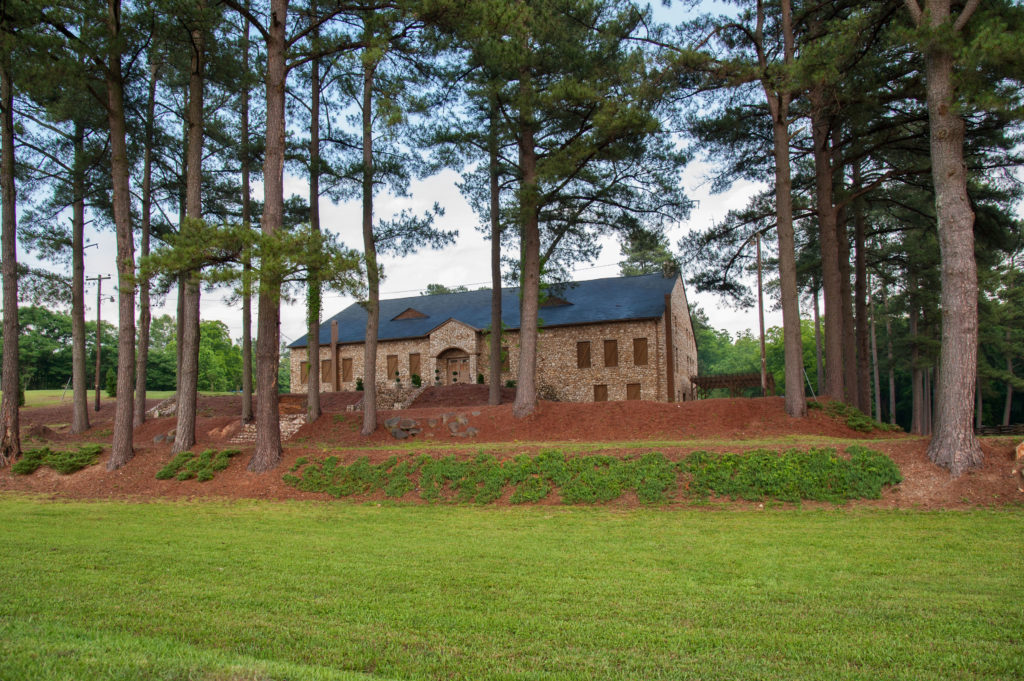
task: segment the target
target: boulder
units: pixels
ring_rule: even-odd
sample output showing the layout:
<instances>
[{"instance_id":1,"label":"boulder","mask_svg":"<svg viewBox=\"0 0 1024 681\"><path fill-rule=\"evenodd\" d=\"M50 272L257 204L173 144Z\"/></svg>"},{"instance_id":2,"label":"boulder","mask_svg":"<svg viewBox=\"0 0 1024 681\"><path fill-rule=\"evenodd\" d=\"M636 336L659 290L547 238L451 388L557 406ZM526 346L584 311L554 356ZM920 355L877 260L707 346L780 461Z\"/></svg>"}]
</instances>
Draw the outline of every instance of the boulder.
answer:
<instances>
[{"instance_id":1,"label":"boulder","mask_svg":"<svg viewBox=\"0 0 1024 681\"><path fill-rule=\"evenodd\" d=\"M415 420L406 418L401 420L397 423L397 427L405 430L409 430L417 428L418 424Z\"/></svg>"},{"instance_id":2,"label":"boulder","mask_svg":"<svg viewBox=\"0 0 1024 681\"><path fill-rule=\"evenodd\" d=\"M1021 461L1020 460L1024 459L1024 442L1022 442L1016 447L1015 454L1015 460Z\"/></svg>"},{"instance_id":3,"label":"boulder","mask_svg":"<svg viewBox=\"0 0 1024 681\"><path fill-rule=\"evenodd\" d=\"M407 431L397 427L391 429L390 432L393 437L400 440L408 438L411 434Z\"/></svg>"},{"instance_id":4,"label":"boulder","mask_svg":"<svg viewBox=\"0 0 1024 681\"><path fill-rule=\"evenodd\" d=\"M399 417L390 417L384 421L385 427L390 429L397 427L402 419Z\"/></svg>"}]
</instances>

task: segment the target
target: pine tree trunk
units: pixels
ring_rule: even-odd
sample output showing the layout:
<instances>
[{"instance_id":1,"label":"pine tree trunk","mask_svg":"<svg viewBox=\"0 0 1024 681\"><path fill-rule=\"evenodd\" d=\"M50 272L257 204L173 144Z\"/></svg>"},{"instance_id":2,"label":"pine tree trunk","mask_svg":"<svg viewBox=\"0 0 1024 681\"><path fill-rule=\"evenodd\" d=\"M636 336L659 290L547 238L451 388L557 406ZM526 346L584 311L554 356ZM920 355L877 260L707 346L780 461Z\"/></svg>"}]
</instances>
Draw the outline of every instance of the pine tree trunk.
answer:
<instances>
[{"instance_id":1,"label":"pine tree trunk","mask_svg":"<svg viewBox=\"0 0 1024 681\"><path fill-rule=\"evenodd\" d=\"M976 385L978 332L977 273L974 252L974 215L968 200L966 170L963 154L965 124L956 111L953 79L954 57L944 41L932 41L925 55L926 87L928 104L932 171L935 188L942 275L941 287L942 330L937 398L937 425L927 453L932 461L949 469L952 476L956 477L966 470L981 465L984 456L971 426L971 393ZM926 13L933 29L938 29L950 19L950 0L928 0Z\"/></svg>"},{"instance_id":2,"label":"pine tree trunk","mask_svg":"<svg viewBox=\"0 0 1024 681\"><path fill-rule=\"evenodd\" d=\"M491 327L489 357L489 366L490 380L488 402L491 406L501 404L502 374L501 342L502 334L502 289L500 261L501 243L499 171L498 160L498 120L499 114L496 95L492 93L490 101L488 140L491 244L491 278L492 282L491 301Z\"/></svg>"},{"instance_id":3,"label":"pine tree trunk","mask_svg":"<svg viewBox=\"0 0 1024 681\"><path fill-rule=\"evenodd\" d=\"M187 187L189 158L187 154L189 134L188 106L189 98L189 88L185 86L183 100L184 119L182 142L183 148L187 150L182 161L179 198L179 230L185 225L187 217ZM177 290L178 288L176 311L176 337L178 341L176 345L176 366L175 373L176 387L182 374L182 358L185 345L181 340L184 330L186 293L185 295L186 279L184 273L179 273L177 277ZM180 388L176 393L176 401L180 395Z\"/></svg>"},{"instance_id":4,"label":"pine tree trunk","mask_svg":"<svg viewBox=\"0 0 1024 681\"><path fill-rule=\"evenodd\" d=\"M143 158L142 207L140 249L140 258L148 257L150 250L150 241L152 190L152 164L156 90L157 80L157 63L151 58L145 129L145 146ZM146 395L151 316L150 303L150 283L148 278L140 277L139 296L139 321L134 413L134 418L137 425L141 425L146 420Z\"/></svg>"},{"instance_id":5,"label":"pine tree trunk","mask_svg":"<svg viewBox=\"0 0 1024 681\"><path fill-rule=\"evenodd\" d=\"M792 208L792 185L789 152L789 108L792 94L784 90L773 91L774 85L765 80L763 84L772 118L775 167L775 182L780 290L783 319L785 370L785 406L788 416L801 418L806 416L807 408L803 384L803 363L802 340L796 272L795 241ZM792 6L790 0L780 0L782 30L784 42L784 61L788 66L794 62L794 38L792 20ZM759 24L763 23L763 4L758 2Z\"/></svg>"},{"instance_id":6,"label":"pine tree trunk","mask_svg":"<svg viewBox=\"0 0 1024 681\"><path fill-rule=\"evenodd\" d=\"M126 464L133 457L133 399L135 351L135 272L133 235L131 222L129 180L130 165L127 151L120 44L120 0L108 0L108 27L111 44L107 71L108 114L110 133L112 185L113 189L113 211L116 228L118 287L119 329L117 384L117 395L112 448L107 470L114 470Z\"/></svg>"},{"instance_id":7,"label":"pine tree trunk","mask_svg":"<svg viewBox=\"0 0 1024 681\"><path fill-rule=\"evenodd\" d=\"M823 372L822 342L820 313L819 310L819 293L817 283L815 283L813 294L813 305L816 355L816 376L817 390L819 396L823 394L822 388L824 379Z\"/></svg>"},{"instance_id":8,"label":"pine tree trunk","mask_svg":"<svg viewBox=\"0 0 1024 681\"><path fill-rule=\"evenodd\" d=\"M882 298L882 305L885 312L886 343L887 347L888 385L888 403L889 409L888 422L894 426L896 423L896 395L894 353L893 350L891 320L891 315L888 306L886 290L884 284L881 288Z\"/></svg>"},{"instance_id":9,"label":"pine tree trunk","mask_svg":"<svg viewBox=\"0 0 1024 681\"><path fill-rule=\"evenodd\" d=\"M18 288L16 254L15 165L13 109L13 89L9 65L10 55L0 55L0 145L0 200L2 207L0 234L2 241L2 259L1 268L3 288L3 348L2 371L0 378L0 418L2 430L0 437L0 467L7 466L21 455L19 412L20 377L19 354Z\"/></svg>"},{"instance_id":10,"label":"pine tree trunk","mask_svg":"<svg viewBox=\"0 0 1024 681\"><path fill-rule=\"evenodd\" d=\"M1014 389L1012 383L1007 382L1006 391L1002 421L1002 425L1006 426L1010 425ZM1006 368L1008 376L1012 379L1014 376L1013 360L1011 355L1007 354L1005 358L1006 362ZM1010 341L1010 331L1006 330L1006 339L1008 345Z\"/></svg>"},{"instance_id":11,"label":"pine tree trunk","mask_svg":"<svg viewBox=\"0 0 1024 681\"><path fill-rule=\"evenodd\" d=\"M822 392L835 400L844 400L843 344L844 334L841 295L840 250L836 221L837 216L834 204L834 191L832 157L829 130L829 121L824 112L824 89L819 85L810 90L812 133L814 148L817 211L819 224L825 316L825 386Z\"/></svg>"},{"instance_id":12,"label":"pine tree trunk","mask_svg":"<svg viewBox=\"0 0 1024 681\"><path fill-rule=\"evenodd\" d=\"M854 253L855 271L854 300L856 335L857 407L865 414L871 415L871 364L869 350L869 325L867 309L867 277L865 252L866 228L863 203L858 201L853 205L854 217ZM859 167L855 167L855 189L859 189Z\"/></svg>"},{"instance_id":13,"label":"pine tree trunk","mask_svg":"<svg viewBox=\"0 0 1024 681\"><path fill-rule=\"evenodd\" d=\"M176 413L177 419L175 440L171 451L176 453L189 450L196 442L195 436L198 388L200 289L199 272L191 271L184 273L185 287L179 291L183 293L180 343L181 349L181 370L178 376ZM192 51L189 85L188 128L186 191L186 221L180 228L182 235L194 234L192 241L201 238L202 207L201 202L202 176L204 83L203 78L204 37L200 29L193 29L191 33Z\"/></svg>"},{"instance_id":14,"label":"pine tree trunk","mask_svg":"<svg viewBox=\"0 0 1024 681\"><path fill-rule=\"evenodd\" d=\"M524 418L534 413L537 406L536 366L537 358L540 262L540 245L538 211L538 185L534 122L532 105L533 89L531 75L525 68L520 71L520 84L519 164L521 174L520 207L521 235L523 259L521 269L520 345L516 392L512 415L517 418Z\"/></svg>"},{"instance_id":15,"label":"pine tree trunk","mask_svg":"<svg viewBox=\"0 0 1024 681\"><path fill-rule=\"evenodd\" d=\"M307 422L312 423L321 416L320 393L320 343L321 285L316 271L309 270L307 285L308 356L309 366L307 392ZM311 110L309 156L309 197L311 229L317 234L320 230L319 201L320 148L319 141L320 91L320 67L319 60L315 59L311 63ZM310 9L310 22L315 21L316 6L314 1ZM318 32L314 31L314 42L318 41ZM332 384L336 382L336 375L332 380Z\"/></svg>"},{"instance_id":16,"label":"pine tree trunk","mask_svg":"<svg viewBox=\"0 0 1024 681\"><path fill-rule=\"evenodd\" d=\"M243 18L243 36L242 45L243 67L243 81L240 102L240 161L242 186L241 207L241 219L246 230L251 229L251 203L249 129L249 22ZM252 320L252 269L247 252L243 256L242 295L242 408L241 419L245 424L253 421Z\"/></svg>"},{"instance_id":17,"label":"pine tree trunk","mask_svg":"<svg viewBox=\"0 0 1024 681\"><path fill-rule=\"evenodd\" d=\"M72 307L71 311L72 333L72 382L73 388L71 433L80 434L89 429L86 336L85 319L84 270L85 187L84 127L76 121L74 133L74 166L72 182L73 199L72 224Z\"/></svg>"},{"instance_id":18,"label":"pine tree trunk","mask_svg":"<svg viewBox=\"0 0 1024 681\"><path fill-rule=\"evenodd\" d=\"M854 309L851 282L851 255L850 242L847 227L847 211L842 207L837 213L837 234L839 246L839 255L841 308L843 317L843 339L842 337L844 397L847 404L857 405L858 383L856 344L856 336L853 311Z\"/></svg>"},{"instance_id":19,"label":"pine tree trunk","mask_svg":"<svg viewBox=\"0 0 1024 681\"><path fill-rule=\"evenodd\" d=\"M979 371L977 379L975 393L976 410L975 417L975 429L980 430L983 425L983 398L982 391L983 387L982 382L982 378Z\"/></svg>"},{"instance_id":20,"label":"pine tree trunk","mask_svg":"<svg viewBox=\"0 0 1024 681\"><path fill-rule=\"evenodd\" d=\"M376 368L379 314L379 275L373 221L373 178L372 113L375 64L368 61L363 66L362 117L363 174L362 183L362 227L367 274L368 294L366 309L368 313L364 347L363 414L362 435L369 436L376 430L377 423L376 404Z\"/></svg>"},{"instance_id":21,"label":"pine tree trunk","mask_svg":"<svg viewBox=\"0 0 1024 681\"><path fill-rule=\"evenodd\" d=\"M278 397L280 298L281 279L279 273L265 269L261 273L258 304L256 446L248 466L249 471L262 472L270 470L277 466L281 457L281 442ZM285 150L286 28L288 0L271 0L271 15L267 41L266 100L266 147L264 159L264 207L261 230L266 234L272 234L282 227L284 202L283 189L283 171Z\"/></svg>"},{"instance_id":22,"label":"pine tree trunk","mask_svg":"<svg viewBox=\"0 0 1024 681\"><path fill-rule=\"evenodd\" d=\"M873 295L869 293L870 341L871 361L873 377L875 416L875 421L882 422L881 390L877 340L877 334L875 314L875 308L873 300ZM867 286L870 290L870 279Z\"/></svg>"},{"instance_id":23,"label":"pine tree trunk","mask_svg":"<svg viewBox=\"0 0 1024 681\"><path fill-rule=\"evenodd\" d=\"M924 411L922 420L924 424L924 435L930 435L933 431L934 414L933 387L932 374L933 368L929 367L923 370L923 381Z\"/></svg>"},{"instance_id":24,"label":"pine tree trunk","mask_svg":"<svg viewBox=\"0 0 1024 681\"><path fill-rule=\"evenodd\" d=\"M926 410L924 394L924 383L923 372L920 366L920 357L918 333L919 310L911 295L911 308L909 314L909 330L911 346L912 408L911 433L918 435L924 434L926 427L924 414Z\"/></svg>"}]
</instances>

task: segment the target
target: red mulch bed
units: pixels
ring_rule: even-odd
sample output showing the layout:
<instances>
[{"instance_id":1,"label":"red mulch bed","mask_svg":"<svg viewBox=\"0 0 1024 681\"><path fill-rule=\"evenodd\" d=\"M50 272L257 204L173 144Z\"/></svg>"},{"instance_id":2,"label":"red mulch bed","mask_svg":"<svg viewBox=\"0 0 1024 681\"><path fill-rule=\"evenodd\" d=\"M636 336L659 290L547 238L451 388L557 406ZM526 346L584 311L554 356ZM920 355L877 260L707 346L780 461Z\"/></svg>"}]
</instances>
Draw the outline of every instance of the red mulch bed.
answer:
<instances>
[{"instance_id":1,"label":"red mulch bed","mask_svg":"<svg viewBox=\"0 0 1024 681\"><path fill-rule=\"evenodd\" d=\"M955 479L926 459L927 440L899 434L866 435L850 429L816 409L805 420L786 417L783 398L707 400L674 404L645 402L569 403L541 402L534 416L519 421L511 416L514 391L505 389L501 406L486 406L487 386L467 385L426 389L411 410L379 412L377 432L368 437L358 435L363 413L345 411L363 397L359 392L322 394L323 418L304 426L286 443L281 465L274 471L258 475L245 471L252 445L231 445L230 440L240 429L240 396L199 397L196 448L243 449L227 469L208 482L155 480L155 473L170 459L170 442L153 442L174 428L175 418L150 419L135 430L136 455L126 467L109 473L103 466L110 452L103 453L100 464L66 477L44 467L31 476L13 476L8 469L0 471L0 490L47 494L60 498L118 498L183 497L325 499L323 495L301 492L285 485L280 477L299 456L322 456L329 451L348 463L363 455L376 462L393 455L415 454L417 441L427 445L432 455L472 456L483 449L503 458L548 448L555 443L612 443L596 452L630 457L654 449L675 460L697 449L731 451L758 448L763 440L795 435L823 438L821 445L837 446L824 438L838 438L852 442L875 436L888 438L868 445L894 458L906 480L876 501L853 502L853 506L905 508L963 508L1024 503L1021 462L1013 462L1014 438L986 438L982 444L987 458L983 467ZM90 414L92 429L79 436L69 435L70 405L22 410L21 422L25 449L53 442L65 447L77 442L110 442L115 404L109 402ZM424 432L399 444L382 425L386 419L396 415L417 420ZM477 432L475 437L454 437L444 422L444 416L463 415ZM304 413L304 395L281 396L282 414ZM635 498L624 498L611 505L628 508L637 505ZM747 502L722 502L728 508L758 507ZM652 442L649 448L619 445L646 441ZM403 502L422 503L413 492ZM360 497L359 502L384 497L380 494Z\"/></svg>"}]
</instances>

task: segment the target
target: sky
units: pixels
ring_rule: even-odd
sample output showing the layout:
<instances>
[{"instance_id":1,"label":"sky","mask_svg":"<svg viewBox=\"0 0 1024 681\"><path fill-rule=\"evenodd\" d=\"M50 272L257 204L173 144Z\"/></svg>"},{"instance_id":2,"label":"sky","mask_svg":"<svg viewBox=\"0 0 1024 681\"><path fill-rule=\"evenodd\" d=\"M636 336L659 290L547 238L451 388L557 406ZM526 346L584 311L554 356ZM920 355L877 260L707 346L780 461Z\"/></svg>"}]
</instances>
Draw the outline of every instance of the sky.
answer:
<instances>
[{"instance_id":1,"label":"sky","mask_svg":"<svg viewBox=\"0 0 1024 681\"><path fill-rule=\"evenodd\" d=\"M460 232L455 244L439 251L423 251L403 258L381 257L385 278L381 285L381 299L419 295L430 283L477 288L490 285L490 244L476 228L479 220L457 189L458 174L446 171L411 184L408 198L379 195L375 200L375 219L385 219L404 209L422 213L436 202L443 206L446 214L435 223L438 228ZM666 233L673 248L692 231L701 231L721 220L729 210L743 206L753 194L768 185L740 181L725 193L712 194L707 176L711 166L696 160L687 167L682 181L688 195L695 203L688 220L670 227ZM85 276L114 275L113 280L104 281L102 319L116 323L117 303L112 298L116 284L115 237L111 230L86 236L99 247L86 249ZM734 310L717 296L697 293L690 288L687 292L691 307L698 305L706 312L713 327L725 329L733 334L758 327L757 310ZM324 198L321 203L322 228L335 232L347 246L361 249L361 209L358 201L335 204ZM227 303L228 290L204 291L201 298L201 319L224 321L234 339L241 338L241 306ZM612 237L601 239L602 251L596 262L581 265L573 274L575 280L618 276L621 257L618 243ZM286 344L305 334L305 300L281 303L281 338ZM329 318L355 301L351 298L327 292L323 302L323 319ZM308 184L304 177L285 175L285 195L308 195ZM164 301L154 301L152 314L175 316L176 295L173 291ZM674 7L655 6L656 20L677 22L684 11L678 4ZM772 300L765 300L766 327L781 325L781 314ZM87 285L87 319L95 319L95 283ZM254 196L261 198L262 184L254 184ZM34 263L45 268L47 263Z\"/></svg>"}]
</instances>

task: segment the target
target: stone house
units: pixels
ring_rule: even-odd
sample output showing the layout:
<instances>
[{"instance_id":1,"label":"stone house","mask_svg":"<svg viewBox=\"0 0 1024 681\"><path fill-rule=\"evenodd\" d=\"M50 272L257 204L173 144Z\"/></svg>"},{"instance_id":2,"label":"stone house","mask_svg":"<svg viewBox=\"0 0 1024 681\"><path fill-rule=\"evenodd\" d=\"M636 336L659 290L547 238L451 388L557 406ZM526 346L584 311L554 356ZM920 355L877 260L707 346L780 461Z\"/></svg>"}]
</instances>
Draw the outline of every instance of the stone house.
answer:
<instances>
[{"instance_id":1,"label":"stone house","mask_svg":"<svg viewBox=\"0 0 1024 681\"><path fill-rule=\"evenodd\" d=\"M691 377L697 375L697 351L683 281L679 276L650 275L581 281L552 287L539 311L537 384L542 398L570 401L640 400L681 401L695 398ZM411 386L415 374L424 385L489 381L490 289L475 291L381 300L377 365L371 375L380 387ZM319 364L321 391L356 390L358 380L368 380L364 364L364 341L367 312L357 302L321 324ZM502 384L516 380L518 367L519 288L503 288L503 329L500 336L503 352ZM308 343L305 335L290 345L292 392L305 392L308 384Z\"/></svg>"}]
</instances>

